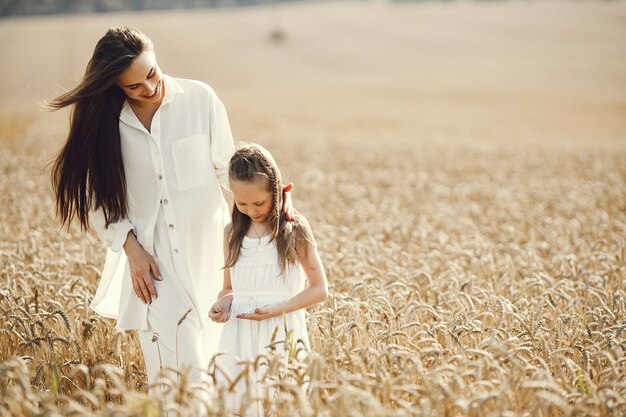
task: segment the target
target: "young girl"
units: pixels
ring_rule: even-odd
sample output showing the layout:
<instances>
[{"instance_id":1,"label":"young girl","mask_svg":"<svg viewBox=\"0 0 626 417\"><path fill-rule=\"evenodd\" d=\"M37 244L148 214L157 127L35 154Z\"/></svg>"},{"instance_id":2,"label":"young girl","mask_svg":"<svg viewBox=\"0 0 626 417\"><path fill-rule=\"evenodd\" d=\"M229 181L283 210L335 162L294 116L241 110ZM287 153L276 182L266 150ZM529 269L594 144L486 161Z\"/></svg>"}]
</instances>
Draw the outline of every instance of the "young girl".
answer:
<instances>
[{"instance_id":1,"label":"young girl","mask_svg":"<svg viewBox=\"0 0 626 417\"><path fill-rule=\"evenodd\" d=\"M297 215L294 222L287 221L281 210L282 186L280 172L271 154L259 145L248 145L236 151L230 160L229 171L230 188L234 197L232 222L225 230L225 251L224 286L209 314L213 321L225 323L219 343L219 351L227 353L217 358L219 365L229 373L232 378L236 378L243 368L238 364L239 360L253 359L258 355L268 351L274 335L274 341L283 341L287 338L295 343L299 339L309 346L308 336L303 309L326 299L328 294L326 277L309 224L303 216ZM248 415L260 415L258 402L247 410L235 410ZM238 409L241 400L235 399L230 406ZM245 385L242 380L237 389L242 390ZM305 276L308 282L305 289Z\"/></svg>"}]
</instances>

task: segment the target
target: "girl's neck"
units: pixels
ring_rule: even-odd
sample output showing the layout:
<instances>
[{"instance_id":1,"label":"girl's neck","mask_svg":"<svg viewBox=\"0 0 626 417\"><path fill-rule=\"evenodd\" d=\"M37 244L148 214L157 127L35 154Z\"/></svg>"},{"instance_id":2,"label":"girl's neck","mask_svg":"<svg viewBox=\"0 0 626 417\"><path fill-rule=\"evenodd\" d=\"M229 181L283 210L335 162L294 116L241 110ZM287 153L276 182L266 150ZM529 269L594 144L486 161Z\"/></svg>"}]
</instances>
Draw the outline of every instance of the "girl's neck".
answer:
<instances>
[{"instance_id":1,"label":"girl's neck","mask_svg":"<svg viewBox=\"0 0 626 417\"><path fill-rule=\"evenodd\" d=\"M246 235L249 237L258 238L262 237L268 234L268 222L266 221L262 223L256 223L252 221L251 220L250 226L248 230Z\"/></svg>"}]
</instances>

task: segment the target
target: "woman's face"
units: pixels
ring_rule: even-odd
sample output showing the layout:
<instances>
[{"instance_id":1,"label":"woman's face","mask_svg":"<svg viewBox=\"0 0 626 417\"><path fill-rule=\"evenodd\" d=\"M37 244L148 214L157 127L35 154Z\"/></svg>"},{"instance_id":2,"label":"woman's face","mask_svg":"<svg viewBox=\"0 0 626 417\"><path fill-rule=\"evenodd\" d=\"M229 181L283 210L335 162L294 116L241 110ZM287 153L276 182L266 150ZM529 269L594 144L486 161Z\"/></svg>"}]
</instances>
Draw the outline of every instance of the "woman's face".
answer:
<instances>
[{"instance_id":1,"label":"woman's face","mask_svg":"<svg viewBox=\"0 0 626 417\"><path fill-rule=\"evenodd\" d=\"M143 103L160 103L163 97L163 81L161 71L157 64L155 56L152 51L145 51L132 61L130 66L120 74L116 84L120 87L130 100Z\"/></svg>"}]
</instances>

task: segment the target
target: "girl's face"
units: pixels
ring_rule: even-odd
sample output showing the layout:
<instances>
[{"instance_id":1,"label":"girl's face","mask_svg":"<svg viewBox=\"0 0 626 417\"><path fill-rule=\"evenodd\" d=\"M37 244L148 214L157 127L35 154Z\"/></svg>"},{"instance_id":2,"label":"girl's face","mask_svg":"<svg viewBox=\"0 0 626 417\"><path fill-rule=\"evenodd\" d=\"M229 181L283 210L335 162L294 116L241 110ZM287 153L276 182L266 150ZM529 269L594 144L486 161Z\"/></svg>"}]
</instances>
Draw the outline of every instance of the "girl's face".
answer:
<instances>
[{"instance_id":1,"label":"girl's face","mask_svg":"<svg viewBox=\"0 0 626 417\"><path fill-rule=\"evenodd\" d=\"M151 51L145 51L132 61L130 66L120 74L116 84L120 87L130 100L143 103L160 103L163 97L163 84L162 73L156 62L155 54Z\"/></svg>"},{"instance_id":2,"label":"girl's face","mask_svg":"<svg viewBox=\"0 0 626 417\"><path fill-rule=\"evenodd\" d=\"M245 215L251 218L253 222L261 224L267 220L272 209L273 203L272 193L268 191L264 180L252 181L244 181L230 180L230 188L234 197L234 201L238 210Z\"/></svg>"}]
</instances>

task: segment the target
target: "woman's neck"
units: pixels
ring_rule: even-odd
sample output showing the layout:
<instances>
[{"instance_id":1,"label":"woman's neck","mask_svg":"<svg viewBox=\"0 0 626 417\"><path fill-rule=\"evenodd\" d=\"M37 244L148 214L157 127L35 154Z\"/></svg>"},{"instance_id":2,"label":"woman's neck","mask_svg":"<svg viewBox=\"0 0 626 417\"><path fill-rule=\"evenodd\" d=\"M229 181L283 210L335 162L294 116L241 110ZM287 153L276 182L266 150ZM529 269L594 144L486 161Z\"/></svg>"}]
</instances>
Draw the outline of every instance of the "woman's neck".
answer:
<instances>
[{"instance_id":1,"label":"woman's neck","mask_svg":"<svg viewBox=\"0 0 626 417\"><path fill-rule=\"evenodd\" d=\"M155 103L145 103L129 100L129 103L135 115L140 122L145 128L149 133L151 130L152 119L160 106L161 102Z\"/></svg>"},{"instance_id":2,"label":"woman's neck","mask_svg":"<svg viewBox=\"0 0 626 417\"><path fill-rule=\"evenodd\" d=\"M141 113L145 115L154 115L160 106L162 101L157 102L153 103L149 103L130 99L128 101L132 108L136 113Z\"/></svg>"}]
</instances>

